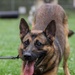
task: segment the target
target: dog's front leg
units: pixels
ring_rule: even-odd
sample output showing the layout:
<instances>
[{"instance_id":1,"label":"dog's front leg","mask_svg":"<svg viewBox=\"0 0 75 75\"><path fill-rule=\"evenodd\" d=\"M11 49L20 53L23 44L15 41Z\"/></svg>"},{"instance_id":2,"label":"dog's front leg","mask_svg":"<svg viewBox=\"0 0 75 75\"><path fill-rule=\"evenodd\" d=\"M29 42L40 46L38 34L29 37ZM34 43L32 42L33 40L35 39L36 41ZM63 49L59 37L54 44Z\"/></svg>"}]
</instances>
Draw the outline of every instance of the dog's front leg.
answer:
<instances>
[{"instance_id":1,"label":"dog's front leg","mask_svg":"<svg viewBox=\"0 0 75 75\"><path fill-rule=\"evenodd\" d=\"M19 75L24 75L24 64L25 66L24 62L22 63L21 74Z\"/></svg>"}]
</instances>

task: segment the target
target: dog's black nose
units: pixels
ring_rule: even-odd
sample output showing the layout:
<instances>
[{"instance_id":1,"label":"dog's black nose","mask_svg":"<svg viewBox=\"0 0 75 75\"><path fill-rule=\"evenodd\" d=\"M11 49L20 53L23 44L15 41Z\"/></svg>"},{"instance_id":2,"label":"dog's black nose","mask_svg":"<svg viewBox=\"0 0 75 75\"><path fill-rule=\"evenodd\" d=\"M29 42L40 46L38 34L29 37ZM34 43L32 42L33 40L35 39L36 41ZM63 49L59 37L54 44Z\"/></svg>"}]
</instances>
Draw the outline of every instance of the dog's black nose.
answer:
<instances>
[{"instance_id":1,"label":"dog's black nose","mask_svg":"<svg viewBox=\"0 0 75 75\"><path fill-rule=\"evenodd\" d=\"M27 53L29 52L23 54L23 55L26 61L27 60L31 60L31 53Z\"/></svg>"}]
</instances>

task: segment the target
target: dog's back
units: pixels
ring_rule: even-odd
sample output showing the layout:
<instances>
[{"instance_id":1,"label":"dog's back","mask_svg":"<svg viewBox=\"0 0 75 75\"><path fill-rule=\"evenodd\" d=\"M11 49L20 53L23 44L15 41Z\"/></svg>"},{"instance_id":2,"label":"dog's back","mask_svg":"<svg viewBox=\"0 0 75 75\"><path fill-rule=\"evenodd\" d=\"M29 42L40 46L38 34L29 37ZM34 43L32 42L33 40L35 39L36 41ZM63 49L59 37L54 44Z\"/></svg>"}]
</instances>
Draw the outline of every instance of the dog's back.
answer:
<instances>
[{"instance_id":1,"label":"dog's back","mask_svg":"<svg viewBox=\"0 0 75 75\"><path fill-rule=\"evenodd\" d=\"M65 12L61 6L56 4L45 4L43 5L36 11L35 16L35 25L34 30L35 28L39 30L43 30L47 27L48 23L52 20L55 20L56 22L56 24L63 24L64 19L63 21L64 17L65 19Z\"/></svg>"},{"instance_id":2,"label":"dog's back","mask_svg":"<svg viewBox=\"0 0 75 75\"><path fill-rule=\"evenodd\" d=\"M51 20L55 20L56 24L56 40L54 41L57 41L58 40L62 50L63 50L62 53L63 55L65 45L65 41L66 37L68 34L68 29L67 22L67 18L65 12L61 6L56 4L46 4L42 5L36 12L35 17L35 25L33 27L33 31L35 29L36 30L40 30L44 31L47 26Z\"/></svg>"}]
</instances>

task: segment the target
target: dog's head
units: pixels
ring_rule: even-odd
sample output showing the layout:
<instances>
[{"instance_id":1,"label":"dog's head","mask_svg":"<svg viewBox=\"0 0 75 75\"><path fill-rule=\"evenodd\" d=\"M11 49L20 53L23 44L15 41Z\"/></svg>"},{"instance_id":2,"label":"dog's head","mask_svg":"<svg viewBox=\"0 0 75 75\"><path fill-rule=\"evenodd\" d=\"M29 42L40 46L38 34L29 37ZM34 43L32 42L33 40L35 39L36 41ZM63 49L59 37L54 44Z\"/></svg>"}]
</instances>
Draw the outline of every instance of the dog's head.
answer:
<instances>
[{"instance_id":1,"label":"dog's head","mask_svg":"<svg viewBox=\"0 0 75 75\"><path fill-rule=\"evenodd\" d=\"M37 62L37 65L43 60L48 53L49 52L50 54L50 51L52 55L53 49L53 43L55 35L56 29L55 21L53 20L49 23L44 31L40 30L30 30L28 25L26 21L22 18L20 22L20 28L19 26L20 30L20 33L21 45L20 49L19 54L21 58L25 63L26 67L25 68L25 72L26 74L26 70L30 68L31 70L30 74L31 73L33 73L33 68L34 70L33 65L34 67Z\"/></svg>"}]
</instances>

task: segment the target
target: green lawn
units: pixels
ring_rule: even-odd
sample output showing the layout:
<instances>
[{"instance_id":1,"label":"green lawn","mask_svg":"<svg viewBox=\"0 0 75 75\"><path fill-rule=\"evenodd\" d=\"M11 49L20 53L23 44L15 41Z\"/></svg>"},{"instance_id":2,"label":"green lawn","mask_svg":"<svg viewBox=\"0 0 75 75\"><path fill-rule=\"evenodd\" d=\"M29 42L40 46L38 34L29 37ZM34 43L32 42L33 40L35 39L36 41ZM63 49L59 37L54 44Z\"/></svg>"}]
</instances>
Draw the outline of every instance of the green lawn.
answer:
<instances>
[{"instance_id":1,"label":"green lawn","mask_svg":"<svg viewBox=\"0 0 75 75\"><path fill-rule=\"evenodd\" d=\"M18 55L18 49L20 41L19 36L19 26L20 18L16 19L0 19L0 56L14 56ZM20 75L21 67L21 63L23 62L19 59L20 60L0 60L0 75ZM75 47L75 36L72 36L69 40L71 48L71 52L68 63L69 65L70 70L71 74L71 75L75 75L75 59L74 61L75 57L74 53L75 55L75 49L74 51ZM70 12L68 13L69 19L69 29L75 30L75 13L74 15L75 12ZM61 66L59 68L59 72L58 73L59 75L63 75L63 70Z\"/></svg>"},{"instance_id":2,"label":"green lawn","mask_svg":"<svg viewBox=\"0 0 75 75\"><path fill-rule=\"evenodd\" d=\"M20 18L18 19L9 19L11 20L7 19L0 19L0 56L14 56L18 55L18 49L20 41L19 36L19 24ZM21 60L0 60L0 75L20 75Z\"/></svg>"}]
</instances>

